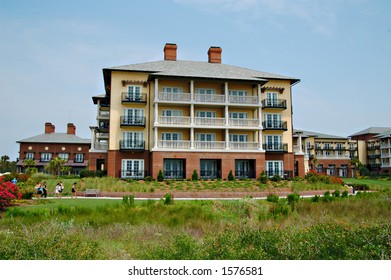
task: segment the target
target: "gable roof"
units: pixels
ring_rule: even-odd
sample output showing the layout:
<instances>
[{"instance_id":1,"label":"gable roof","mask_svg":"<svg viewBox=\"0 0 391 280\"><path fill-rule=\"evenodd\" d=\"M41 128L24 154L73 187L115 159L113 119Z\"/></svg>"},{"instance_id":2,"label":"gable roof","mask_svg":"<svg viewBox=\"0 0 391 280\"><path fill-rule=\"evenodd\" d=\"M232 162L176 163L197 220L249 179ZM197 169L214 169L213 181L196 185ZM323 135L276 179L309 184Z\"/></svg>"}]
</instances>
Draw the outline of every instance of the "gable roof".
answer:
<instances>
[{"instance_id":1,"label":"gable roof","mask_svg":"<svg viewBox=\"0 0 391 280\"><path fill-rule=\"evenodd\" d=\"M358 132L351 135L349 136L356 136L370 134L380 134L385 132L389 130L391 130L391 127L370 127L368 128Z\"/></svg>"},{"instance_id":2,"label":"gable roof","mask_svg":"<svg viewBox=\"0 0 391 280\"><path fill-rule=\"evenodd\" d=\"M344 137L340 136L332 135L316 132L301 130L297 129L293 129L293 135L294 137L298 137L298 132L302 132L302 136L305 137L313 137L323 139L333 139L338 140L336 139L344 140L348 138L349 137Z\"/></svg>"},{"instance_id":3,"label":"gable roof","mask_svg":"<svg viewBox=\"0 0 391 280\"><path fill-rule=\"evenodd\" d=\"M28 138L21 140L15 142L20 143L48 143L79 144L91 144L91 140L89 139L84 139L72 134L62 133L51 133L47 134L42 134Z\"/></svg>"},{"instance_id":4,"label":"gable roof","mask_svg":"<svg viewBox=\"0 0 391 280\"><path fill-rule=\"evenodd\" d=\"M215 79L227 80L248 81L258 82L264 84L270 79L289 80L292 85L300 81L299 79L291 77L265 72L219 63L212 63L200 61L174 60L165 60L161 61L158 61L104 68L103 71L106 86L110 81L111 71L120 71L141 72L150 73L150 78L159 77L175 77L192 78Z\"/></svg>"}]
</instances>

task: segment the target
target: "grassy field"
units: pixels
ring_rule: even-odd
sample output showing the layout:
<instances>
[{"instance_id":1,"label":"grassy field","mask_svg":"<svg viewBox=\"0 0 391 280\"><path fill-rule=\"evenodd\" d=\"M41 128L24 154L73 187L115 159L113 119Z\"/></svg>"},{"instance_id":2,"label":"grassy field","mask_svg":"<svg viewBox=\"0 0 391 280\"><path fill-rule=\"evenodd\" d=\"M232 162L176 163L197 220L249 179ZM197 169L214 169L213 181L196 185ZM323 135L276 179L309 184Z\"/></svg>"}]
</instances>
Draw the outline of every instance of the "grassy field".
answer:
<instances>
[{"instance_id":1,"label":"grassy field","mask_svg":"<svg viewBox=\"0 0 391 280\"><path fill-rule=\"evenodd\" d=\"M44 199L25 202L21 206L8 208L0 220L0 259L391 259L391 199L390 182L378 182L374 180L365 182L378 191L370 193L360 193L356 196L293 200L281 199L269 200L256 200L249 198L227 201L184 201L174 200L172 204L165 204L163 200L157 201L148 200L125 204L122 200L92 199ZM143 190L159 182L125 182L117 180L112 188L140 188L143 184ZM287 182L297 188L312 188L302 182ZM99 186L99 179L84 179L84 185L95 184ZM220 184L231 183L227 188L232 188L235 182L217 181L208 183ZM166 183L158 183L164 186L171 186ZM279 188L284 186L264 186ZM317 184L314 188L322 187ZM184 184L189 182L178 182Z\"/></svg>"}]
</instances>

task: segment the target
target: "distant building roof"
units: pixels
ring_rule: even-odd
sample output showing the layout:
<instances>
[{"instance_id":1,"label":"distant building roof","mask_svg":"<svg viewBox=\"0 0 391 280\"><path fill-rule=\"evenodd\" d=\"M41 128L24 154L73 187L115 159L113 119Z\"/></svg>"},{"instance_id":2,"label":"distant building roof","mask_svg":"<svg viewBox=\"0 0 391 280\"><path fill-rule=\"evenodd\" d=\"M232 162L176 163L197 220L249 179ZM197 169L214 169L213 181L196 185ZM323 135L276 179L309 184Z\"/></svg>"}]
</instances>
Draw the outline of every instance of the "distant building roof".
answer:
<instances>
[{"instance_id":1,"label":"distant building roof","mask_svg":"<svg viewBox=\"0 0 391 280\"><path fill-rule=\"evenodd\" d=\"M356 136L370 134L380 134L385 132L389 130L391 130L391 127L370 127L368 128L358 132L351 135L349 136Z\"/></svg>"},{"instance_id":2,"label":"distant building roof","mask_svg":"<svg viewBox=\"0 0 391 280\"><path fill-rule=\"evenodd\" d=\"M62 133L50 133L46 134L42 134L28 138L21 140L17 141L17 143L52 143L83 144L91 144L91 140L89 139L84 139L72 134Z\"/></svg>"},{"instance_id":3,"label":"distant building roof","mask_svg":"<svg viewBox=\"0 0 391 280\"><path fill-rule=\"evenodd\" d=\"M377 138L391 138L391 129L389 130L388 130L375 136Z\"/></svg>"},{"instance_id":4,"label":"distant building roof","mask_svg":"<svg viewBox=\"0 0 391 280\"><path fill-rule=\"evenodd\" d=\"M345 137L332 135L316 132L301 130L297 129L293 129L293 135L294 137L298 137L298 132L301 132L303 137L312 137L326 139L339 139L344 140L342 139L346 139L349 137Z\"/></svg>"}]
</instances>

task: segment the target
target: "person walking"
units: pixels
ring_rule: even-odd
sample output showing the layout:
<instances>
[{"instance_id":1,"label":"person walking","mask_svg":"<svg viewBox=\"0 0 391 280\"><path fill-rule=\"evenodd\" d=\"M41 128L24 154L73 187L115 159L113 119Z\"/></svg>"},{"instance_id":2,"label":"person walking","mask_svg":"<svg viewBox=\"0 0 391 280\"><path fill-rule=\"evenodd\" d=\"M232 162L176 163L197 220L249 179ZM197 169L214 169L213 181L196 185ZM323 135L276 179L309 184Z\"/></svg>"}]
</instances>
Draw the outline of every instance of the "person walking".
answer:
<instances>
[{"instance_id":1,"label":"person walking","mask_svg":"<svg viewBox=\"0 0 391 280\"><path fill-rule=\"evenodd\" d=\"M41 198L42 192L42 187L40 182L38 182L35 187L36 193L37 194L37 198Z\"/></svg>"},{"instance_id":2,"label":"person walking","mask_svg":"<svg viewBox=\"0 0 391 280\"><path fill-rule=\"evenodd\" d=\"M75 181L72 185L72 190L71 188L72 196L72 197L77 198L76 193L76 183Z\"/></svg>"},{"instance_id":3,"label":"person walking","mask_svg":"<svg viewBox=\"0 0 391 280\"><path fill-rule=\"evenodd\" d=\"M42 196L42 197L47 198L47 187L46 182L44 182L42 188L42 193L43 191Z\"/></svg>"}]
</instances>

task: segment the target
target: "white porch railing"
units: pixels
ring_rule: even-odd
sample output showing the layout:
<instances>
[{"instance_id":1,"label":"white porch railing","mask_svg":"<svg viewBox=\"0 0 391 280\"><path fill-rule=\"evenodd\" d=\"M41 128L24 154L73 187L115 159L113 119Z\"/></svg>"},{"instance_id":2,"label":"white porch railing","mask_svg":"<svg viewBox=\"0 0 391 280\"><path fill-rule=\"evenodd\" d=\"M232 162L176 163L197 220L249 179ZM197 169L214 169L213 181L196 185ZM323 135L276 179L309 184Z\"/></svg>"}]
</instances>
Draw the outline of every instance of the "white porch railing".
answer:
<instances>
[{"instance_id":1,"label":"white porch railing","mask_svg":"<svg viewBox=\"0 0 391 280\"><path fill-rule=\"evenodd\" d=\"M168 93L160 92L159 95L159 101L179 102L189 102L190 100L190 93Z\"/></svg>"},{"instance_id":2,"label":"white porch railing","mask_svg":"<svg viewBox=\"0 0 391 280\"><path fill-rule=\"evenodd\" d=\"M208 150L220 150L225 149L225 141L194 141L195 149Z\"/></svg>"},{"instance_id":3,"label":"white porch railing","mask_svg":"<svg viewBox=\"0 0 391 280\"><path fill-rule=\"evenodd\" d=\"M210 118L196 117L195 119L195 123L196 125L213 126L224 126L225 122L225 119L223 118Z\"/></svg>"},{"instance_id":4,"label":"white porch railing","mask_svg":"<svg viewBox=\"0 0 391 280\"><path fill-rule=\"evenodd\" d=\"M159 116L158 121L159 119L159 124L166 125L190 125L190 117L176 116Z\"/></svg>"},{"instance_id":5,"label":"white porch railing","mask_svg":"<svg viewBox=\"0 0 391 280\"><path fill-rule=\"evenodd\" d=\"M230 142L229 144L229 148L233 150L258 150L260 147L258 142Z\"/></svg>"},{"instance_id":6,"label":"white porch railing","mask_svg":"<svg viewBox=\"0 0 391 280\"><path fill-rule=\"evenodd\" d=\"M214 103L224 103L225 101L225 97L224 95L210 94L196 94L195 93L194 98L196 102Z\"/></svg>"},{"instance_id":7,"label":"white porch railing","mask_svg":"<svg viewBox=\"0 0 391 280\"><path fill-rule=\"evenodd\" d=\"M258 119L244 119L234 118L230 118L229 120L229 124L230 126L243 127L258 127L259 122Z\"/></svg>"},{"instance_id":8,"label":"white porch railing","mask_svg":"<svg viewBox=\"0 0 391 280\"><path fill-rule=\"evenodd\" d=\"M173 149L190 149L190 141L182 140L170 141L172 140L158 140L158 148Z\"/></svg>"},{"instance_id":9,"label":"white porch railing","mask_svg":"<svg viewBox=\"0 0 391 280\"><path fill-rule=\"evenodd\" d=\"M231 96L233 95L229 96L229 103L242 104L248 104L257 105L259 100L258 96Z\"/></svg>"}]
</instances>

